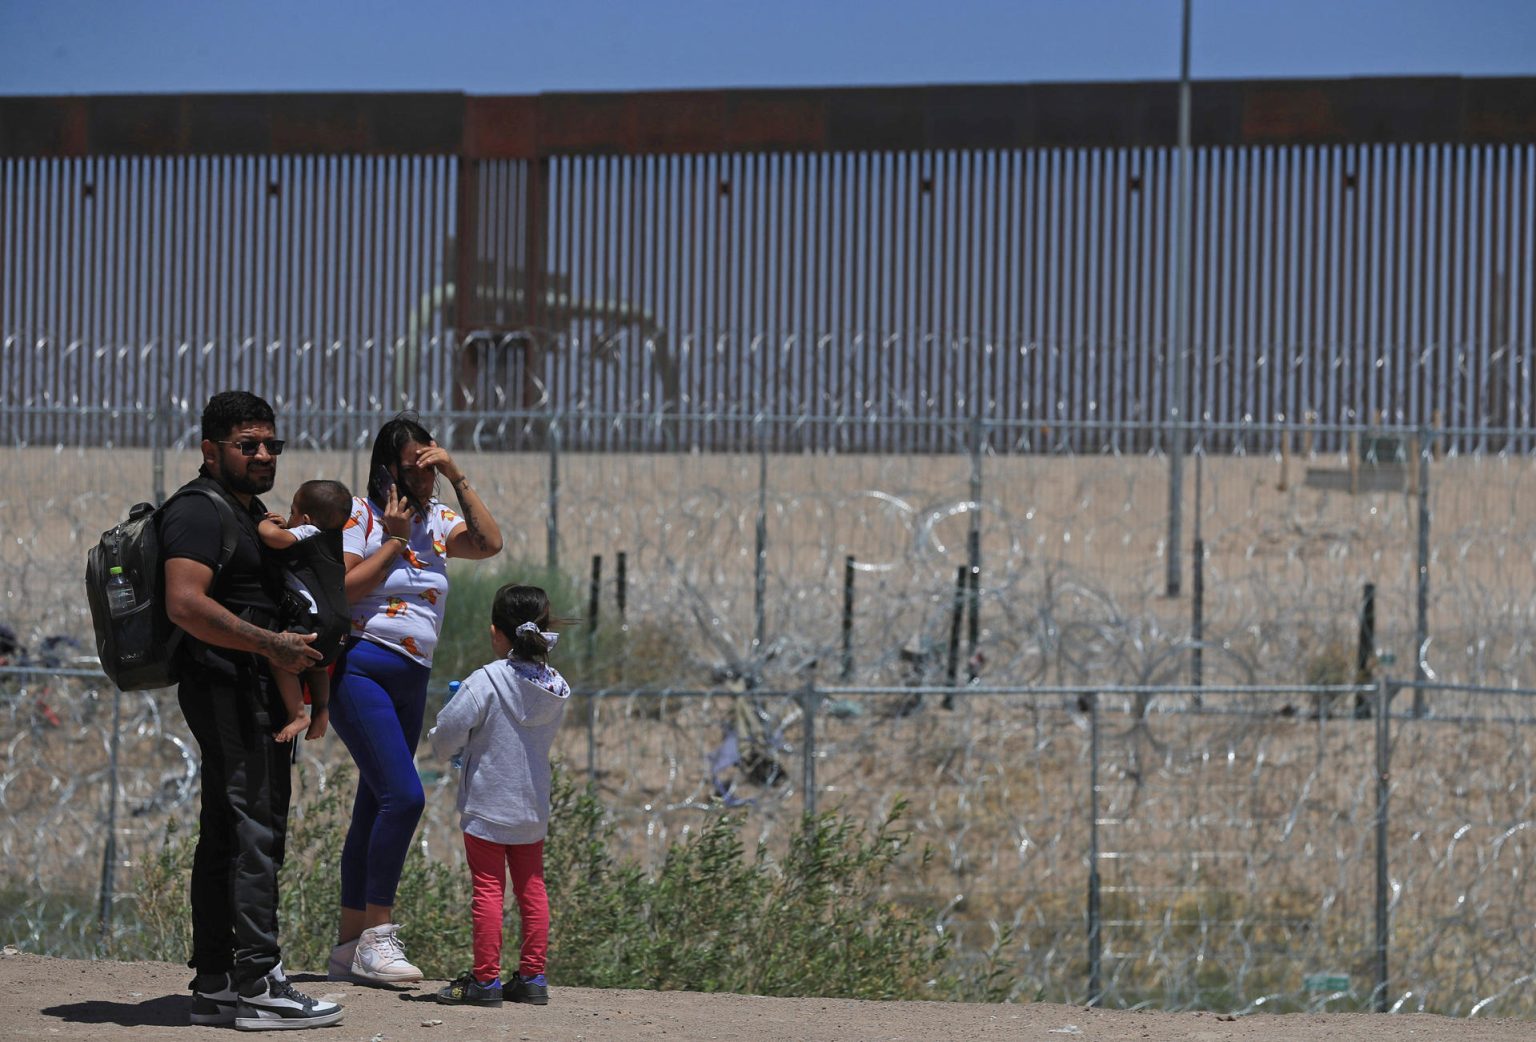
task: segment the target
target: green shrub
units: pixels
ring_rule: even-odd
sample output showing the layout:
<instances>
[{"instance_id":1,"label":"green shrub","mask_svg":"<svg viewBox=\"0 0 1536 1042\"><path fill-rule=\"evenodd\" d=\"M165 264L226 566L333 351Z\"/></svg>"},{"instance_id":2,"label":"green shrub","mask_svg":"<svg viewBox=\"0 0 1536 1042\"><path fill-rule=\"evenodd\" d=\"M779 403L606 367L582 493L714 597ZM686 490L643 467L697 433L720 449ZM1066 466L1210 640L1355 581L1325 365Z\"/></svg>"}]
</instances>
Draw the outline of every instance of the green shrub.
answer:
<instances>
[{"instance_id":1,"label":"green shrub","mask_svg":"<svg viewBox=\"0 0 1536 1042\"><path fill-rule=\"evenodd\" d=\"M940 973L950 952L946 938L932 928L937 910L899 906L883 897L884 885L911 841L899 824L902 805L873 830L827 813L808 820L776 860L760 845L749 857L742 839L744 814L710 810L698 832L672 847L652 873L612 853L613 829L600 802L556 772L552 829L546 845L546 877L551 903L550 978L563 985L874 998L939 998L961 993ZM282 877L280 927L287 965L296 969L323 967L334 942L339 898L339 853L348 819L350 779L337 773L320 796L294 808ZM434 980L464 972L471 960L468 873L462 864L429 860L416 845L408 856L398 896L411 958ZM186 900L194 837L169 828L161 851L140 873L133 917L140 927L120 940L116 956L182 961L191 949ZM509 886L505 968L515 966L519 929Z\"/></svg>"},{"instance_id":2,"label":"green shrub","mask_svg":"<svg viewBox=\"0 0 1536 1042\"><path fill-rule=\"evenodd\" d=\"M176 821L172 819L167 823L161 848L154 856L141 861L131 901L118 903L115 912L118 927L107 955L120 959L151 959L184 962L191 954L191 920L188 907L190 874L195 846L195 833L189 837L182 836Z\"/></svg>"},{"instance_id":3,"label":"green shrub","mask_svg":"<svg viewBox=\"0 0 1536 1042\"><path fill-rule=\"evenodd\" d=\"M562 628L562 641L551 661L577 689L688 686L704 678L685 672L689 666L678 658L676 634L650 621L632 621L621 627L609 600L604 602L599 626L592 631L585 620L589 597L587 580L526 562L493 560L488 562L455 562L450 565L450 588L441 636L434 656L433 683L439 686L463 677L487 662L492 653L489 638L490 610L497 589L509 582L541 586L550 596L554 616L573 620ZM581 719L573 710L571 719Z\"/></svg>"},{"instance_id":4,"label":"green shrub","mask_svg":"<svg viewBox=\"0 0 1536 1042\"><path fill-rule=\"evenodd\" d=\"M294 970L324 968L337 935L340 899L340 854L349 820L354 777L350 768L332 772L319 795L307 801L296 801L290 813L285 860L280 879L279 929L285 964ZM464 865L430 861L415 844L409 852L397 896L398 908L410 910L408 940L410 957L431 976L448 979L468 966L470 946L469 879ZM117 957L183 961L191 951L190 921L186 906L196 833L182 834L173 823L168 824L160 852L146 862L137 879L133 904L124 910L124 919L135 927L122 931L112 953Z\"/></svg>"},{"instance_id":5,"label":"green shrub","mask_svg":"<svg viewBox=\"0 0 1536 1042\"><path fill-rule=\"evenodd\" d=\"M554 979L588 986L875 998L939 997L931 980L948 957L947 940L928 925L938 917L929 910L907 910L881 896L885 882L911 840L898 824L904 803L873 831L828 813L806 820L778 862L760 845L749 858L742 838L743 812L710 811L698 831L670 849L654 874L616 857L609 850L612 828L591 791L579 792L563 777L556 780L552 831L546 849L546 875L553 901L551 972Z\"/></svg>"}]
</instances>

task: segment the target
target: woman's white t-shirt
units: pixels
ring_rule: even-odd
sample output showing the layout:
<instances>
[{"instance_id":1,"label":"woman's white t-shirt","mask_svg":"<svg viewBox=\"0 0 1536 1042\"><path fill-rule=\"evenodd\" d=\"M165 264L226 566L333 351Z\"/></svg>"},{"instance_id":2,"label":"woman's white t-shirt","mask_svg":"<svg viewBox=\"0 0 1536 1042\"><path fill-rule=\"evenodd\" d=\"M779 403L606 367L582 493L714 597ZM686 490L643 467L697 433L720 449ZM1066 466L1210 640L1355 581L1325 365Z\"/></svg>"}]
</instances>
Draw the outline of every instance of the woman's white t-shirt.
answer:
<instances>
[{"instance_id":1,"label":"woman's white t-shirt","mask_svg":"<svg viewBox=\"0 0 1536 1042\"><path fill-rule=\"evenodd\" d=\"M437 499L430 500L424 517L414 516L406 548L395 556L390 570L375 588L352 605L352 634L396 651L430 668L443 621L448 585L446 570L448 536L465 522ZM352 514L343 531L343 552L366 559L381 548L385 535L381 522L382 509L354 496Z\"/></svg>"}]
</instances>

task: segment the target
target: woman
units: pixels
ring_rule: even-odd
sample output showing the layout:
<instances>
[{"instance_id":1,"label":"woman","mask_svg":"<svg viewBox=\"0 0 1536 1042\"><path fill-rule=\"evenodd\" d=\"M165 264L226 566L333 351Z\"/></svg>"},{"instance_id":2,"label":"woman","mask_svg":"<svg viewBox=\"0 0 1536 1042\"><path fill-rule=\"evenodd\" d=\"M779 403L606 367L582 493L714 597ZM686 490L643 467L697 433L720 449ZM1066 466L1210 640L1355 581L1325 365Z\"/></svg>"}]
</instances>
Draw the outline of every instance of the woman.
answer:
<instances>
[{"instance_id":1,"label":"woman","mask_svg":"<svg viewBox=\"0 0 1536 1042\"><path fill-rule=\"evenodd\" d=\"M329 960L331 978L392 984L419 981L423 973L406 959L392 911L403 864L424 805L423 789L413 761L425 711L427 686L448 592L447 558L486 559L501 551L503 537L481 498L446 450L414 419L401 415L382 425L373 446L367 499L356 499L343 538L347 596L352 605L353 638L337 659L329 720L358 767L359 786L341 860L341 916L338 942ZM457 514L434 496L439 476L453 488L459 507Z\"/></svg>"}]
</instances>

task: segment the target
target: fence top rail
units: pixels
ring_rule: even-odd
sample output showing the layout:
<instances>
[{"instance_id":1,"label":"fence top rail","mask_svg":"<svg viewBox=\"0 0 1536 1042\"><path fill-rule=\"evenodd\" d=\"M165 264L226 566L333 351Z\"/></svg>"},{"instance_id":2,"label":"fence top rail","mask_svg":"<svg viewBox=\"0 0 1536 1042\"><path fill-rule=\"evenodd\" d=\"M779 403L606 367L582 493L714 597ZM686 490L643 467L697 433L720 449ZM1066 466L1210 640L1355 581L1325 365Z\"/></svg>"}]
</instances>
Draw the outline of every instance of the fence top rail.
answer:
<instances>
[{"instance_id":1,"label":"fence top rail","mask_svg":"<svg viewBox=\"0 0 1536 1042\"><path fill-rule=\"evenodd\" d=\"M457 92L188 94L0 97L0 158L38 157L240 155L455 155L470 159L538 159L562 155L630 155L729 152L833 152L1082 147L1172 147L1177 135L1178 83L1173 81L820 88L791 88L475 95ZM1504 144L1536 142L1536 77L1436 77L1205 80L1194 83L1191 140L1195 146L1358 144Z\"/></svg>"},{"instance_id":2,"label":"fence top rail","mask_svg":"<svg viewBox=\"0 0 1536 1042\"><path fill-rule=\"evenodd\" d=\"M1495 697L1536 698L1536 688L1458 684L1402 679L1386 678L1367 684L1305 685L1008 685L902 686L808 685L743 690L735 688L577 688L574 694L599 698L661 697L691 699L718 698L804 698L810 695L823 699L899 696L990 696L1079 697L1087 695L1124 696L1185 696L1238 698L1283 695L1337 696L1355 694L1373 694L1380 688L1393 692L1413 690ZM24 677L77 678L111 684L99 669L25 665L0 665L0 677Z\"/></svg>"},{"instance_id":3,"label":"fence top rail","mask_svg":"<svg viewBox=\"0 0 1536 1042\"><path fill-rule=\"evenodd\" d=\"M1183 422L1140 420L999 419L983 416L924 417L880 415L810 416L792 413L654 410L529 409L484 411L422 408L418 414L433 422L495 424L502 427L518 424L563 426L614 423L645 423L661 428L670 423L756 425L765 429L877 427L949 428L961 433L974 426L984 434L1103 432L1162 432L1180 430L1193 435L1247 435L1359 433L1385 437L1536 437L1536 426L1440 426L1361 421L1349 423L1313 421ZM46 418L91 416L160 418L195 423L200 413L200 404L119 406L9 404L0 401L0 415ZM275 408L280 422L318 420L381 420L395 414L393 409L325 408L284 404Z\"/></svg>"}]
</instances>

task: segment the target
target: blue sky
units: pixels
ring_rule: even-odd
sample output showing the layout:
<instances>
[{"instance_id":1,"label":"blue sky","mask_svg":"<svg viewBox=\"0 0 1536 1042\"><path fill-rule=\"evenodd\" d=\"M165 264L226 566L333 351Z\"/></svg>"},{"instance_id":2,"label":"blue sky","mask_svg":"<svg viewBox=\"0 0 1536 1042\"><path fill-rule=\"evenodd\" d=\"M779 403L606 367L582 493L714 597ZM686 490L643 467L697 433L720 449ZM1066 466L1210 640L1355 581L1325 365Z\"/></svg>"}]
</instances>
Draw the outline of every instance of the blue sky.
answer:
<instances>
[{"instance_id":1,"label":"blue sky","mask_svg":"<svg viewBox=\"0 0 1536 1042\"><path fill-rule=\"evenodd\" d=\"M686 88L1163 79L1177 76L1180 0L779 0L751 3L692 0L367 0L0 0L0 94L312 90L463 90L476 93ZM1536 0L1194 0L1193 69L1197 78L1427 74L1528 75L1536 72Z\"/></svg>"}]
</instances>

